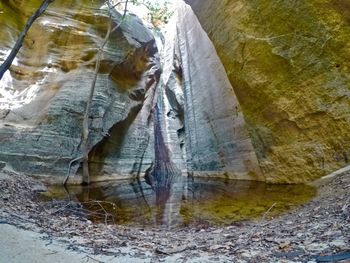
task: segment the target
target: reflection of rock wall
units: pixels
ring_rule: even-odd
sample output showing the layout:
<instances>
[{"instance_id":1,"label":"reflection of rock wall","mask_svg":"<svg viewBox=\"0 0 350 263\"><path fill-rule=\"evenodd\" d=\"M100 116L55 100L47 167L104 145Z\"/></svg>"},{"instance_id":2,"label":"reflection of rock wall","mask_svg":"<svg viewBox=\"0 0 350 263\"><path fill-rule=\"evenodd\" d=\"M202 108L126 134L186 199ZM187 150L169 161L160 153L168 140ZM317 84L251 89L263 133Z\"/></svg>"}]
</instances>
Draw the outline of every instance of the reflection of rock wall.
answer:
<instances>
[{"instance_id":1,"label":"reflection of rock wall","mask_svg":"<svg viewBox=\"0 0 350 263\"><path fill-rule=\"evenodd\" d=\"M253 143L259 162L267 180L277 182L297 182L319 177L345 165L350 162L350 42L349 5L347 0L306 1L274 1L237 0L223 1L201 0L187 0L192 6L203 26L214 43L241 105L244 116L248 124Z\"/></svg>"}]
</instances>

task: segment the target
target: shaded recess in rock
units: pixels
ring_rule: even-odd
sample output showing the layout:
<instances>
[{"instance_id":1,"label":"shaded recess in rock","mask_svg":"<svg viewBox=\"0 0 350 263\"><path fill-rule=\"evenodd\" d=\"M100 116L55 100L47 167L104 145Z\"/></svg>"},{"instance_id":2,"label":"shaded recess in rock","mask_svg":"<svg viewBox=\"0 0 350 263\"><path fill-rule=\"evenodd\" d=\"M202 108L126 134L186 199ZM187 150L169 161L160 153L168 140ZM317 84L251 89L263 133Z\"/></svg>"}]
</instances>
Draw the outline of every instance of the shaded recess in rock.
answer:
<instances>
[{"instance_id":1,"label":"shaded recess in rock","mask_svg":"<svg viewBox=\"0 0 350 263\"><path fill-rule=\"evenodd\" d=\"M131 125L136 118L142 107L142 104L139 104L131 109L126 119L119 122L112 126L108 131L105 137L93 147L89 154L89 165L90 173L96 175L100 174L102 170L104 164L105 158L109 156L113 156L117 158L121 158L120 153L121 148L125 138Z\"/></svg>"}]
</instances>

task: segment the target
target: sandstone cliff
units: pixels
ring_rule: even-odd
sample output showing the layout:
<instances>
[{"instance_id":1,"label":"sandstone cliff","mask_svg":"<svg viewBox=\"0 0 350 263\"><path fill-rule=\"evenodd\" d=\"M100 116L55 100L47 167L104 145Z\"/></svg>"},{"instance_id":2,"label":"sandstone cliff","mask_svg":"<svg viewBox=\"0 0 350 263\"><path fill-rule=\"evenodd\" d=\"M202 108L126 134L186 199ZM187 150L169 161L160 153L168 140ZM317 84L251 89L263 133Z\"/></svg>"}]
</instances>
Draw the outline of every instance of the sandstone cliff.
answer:
<instances>
[{"instance_id":1,"label":"sandstone cliff","mask_svg":"<svg viewBox=\"0 0 350 263\"><path fill-rule=\"evenodd\" d=\"M190 172L199 175L221 176L243 179L264 180L246 126L240 106L215 49L189 6L181 2L165 37L159 36L144 26L137 16L128 14L120 29L112 34L104 51L90 116L90 144L89 165L95 181L111 177L136 176L146 173L154 163L161 175L166 165L175 171ZM36 175L64 175L71 160L81 155L81 125L89 89L93 78L94 59L109 23L108 13L103 11L103 3L98 1L66 1L56 2L38 19L26 38L26 42L10 70L0 83L1 98L0 137L1 144L0 159L17 170ZM35 0L27 2L2 2L1 38L0 49L3 60L27 18L38 4ZM121 16L117 11L113 11L112 24L120 22ZM80 168L78 164L73 167L73 174ZM17 11L19 16L12 16Z\"/></svg>"},{"instance_id":2,"label":"sandstone cliff","mask_svg":"<svg viewBox=\"0 0 350 263\"><path fill-rule=\"evenodd\" d=\"M260 165L267 180L275 182L298 182L317 178L343 166L350 162L350 39L350 3L346 0L285 1L225 0L216 1L208 0L188 0L214 44L228 75L242 108Z\"/></svg>"},{"instance_id":3,"label":"sandstone cliff","mask_svg":"<svg viewBox=\"0 0 350 263\"><path fill-rule=\"evenodd\" d=\"M55 1L35 23L28 33L24 45L7 75L1 80L1 105L0 138L1 144L0 159L11 165L14 169L32 174L64 175L70 161L80 155L82 120L88 94L94 74L94 59L106 33L109 22L108 13L103 11L102 2L96 1L66 1ZM136 16L129 15L120 29L111 34L103 55L90 117L91 139L91 168L97 175L102 168L98 164L102 162L105 170L111 174L117 170L120 174L133 172L138 166L143 155L145 165L151 165L152 151L145 152L144 140L150 132L147 121L136 117L143 105L142 101L149 89L144 81L145 77L155 71L156 63L154 58L156 51L153 35ZM1 55L4 57L16 39L27 18L39 4L40 1L7 1L1 3ZM113 11L112 26L116 25L122 17L119 13ZM109 144L104 142L105 137L111 138ZM73 172L79 168L75 165Z\"/></svg>"}]
</instances>

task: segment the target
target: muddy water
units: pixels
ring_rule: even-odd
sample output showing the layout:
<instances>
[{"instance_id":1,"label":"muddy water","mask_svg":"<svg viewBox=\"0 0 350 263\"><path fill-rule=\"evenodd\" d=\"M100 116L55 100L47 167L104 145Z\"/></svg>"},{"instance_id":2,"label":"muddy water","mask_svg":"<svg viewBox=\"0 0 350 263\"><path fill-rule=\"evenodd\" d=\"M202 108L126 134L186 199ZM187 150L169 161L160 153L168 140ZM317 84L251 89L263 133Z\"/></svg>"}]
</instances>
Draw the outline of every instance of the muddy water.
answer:
<instances>
[{"instance_id":1,"label":"muddy water","mask_svg":"<svg viewBox=\"0 0 350 263\"><path fill-rule=\"evenodd\" d=\"M308 201L315 195L316 190L309 185L271 185L259 182L226 180L220 179L187 178L183 177L173 184L172 189L160 189L156 191L143 181L129 181L101 183L85 186L69 186L68 191L71 199L81 203L84 210L90 211L88 218L94 222L105 222L118 224L142 226L146 227L153 226L214 226L227 225L237 221L260 218L273 206L267 216L275 217ZM63 199L68 197L66 191L60 186L51 186L45 196L55 199Z\"/></svg>"}]
</instances>

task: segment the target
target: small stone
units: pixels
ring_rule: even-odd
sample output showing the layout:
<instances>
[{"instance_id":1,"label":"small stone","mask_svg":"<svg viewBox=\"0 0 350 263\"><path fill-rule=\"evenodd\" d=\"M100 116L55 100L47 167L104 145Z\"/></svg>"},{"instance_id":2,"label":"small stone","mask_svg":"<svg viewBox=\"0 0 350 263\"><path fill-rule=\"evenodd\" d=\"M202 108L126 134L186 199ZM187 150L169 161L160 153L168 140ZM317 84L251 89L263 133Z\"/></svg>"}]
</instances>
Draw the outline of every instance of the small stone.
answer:
<instances>
[{"instance_id":1,"label":"small stone","mask_svg":"<svg viewBox=\"0 0 350 263\"><path fill-rule=\"evenodd\" d=\"M289 241L285 241L285 242L279 244L279 249L285 249L289 247L290 243Z\"/></svg>"},{"instance_id":2,"label":"small stone","mask_svg":"<svg viewBox=\"0 0 350 263\"><path fill-rule=\"evenodd\" d=\"M220 229L216 229L218 230L215 230L211 233L218 234L222 233L222 231L224 230Z\"/></svg>"},{"instance_id":3,"label":"small stone","mask_svg":"<svg viewBox=\"0 0 350 263\"><path fill-rule=\"evenodd\" d=\"M258 236L254 236L250 239L254 242L257 242L261 240Z\"/></svg>"},{"instance_id":4,"label":"small stone","mask_svg":"<svg viewBox=\"0 0 350 263\"><path fill-rule=\"evenodd\" d=\"M316 212L322 207L319 206L315 208L312 210Z\"/></svg>"},{"instance_id":5,"label":"small stone","mask_svg":"<svg viewBox=\"0 0 350 263\"><path fill-rule=\"evenodd\" d=\"M35 185L32 187L32 191L36 193L47 192L48 189L44 186L42 185L37 184L39 185Z\"/></svg>"}]
</instances>

